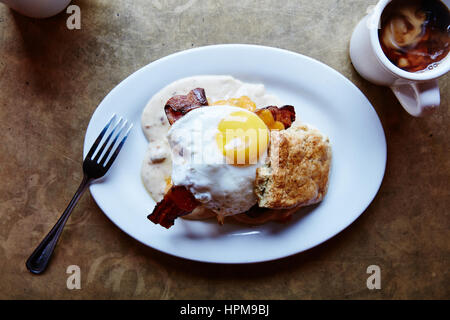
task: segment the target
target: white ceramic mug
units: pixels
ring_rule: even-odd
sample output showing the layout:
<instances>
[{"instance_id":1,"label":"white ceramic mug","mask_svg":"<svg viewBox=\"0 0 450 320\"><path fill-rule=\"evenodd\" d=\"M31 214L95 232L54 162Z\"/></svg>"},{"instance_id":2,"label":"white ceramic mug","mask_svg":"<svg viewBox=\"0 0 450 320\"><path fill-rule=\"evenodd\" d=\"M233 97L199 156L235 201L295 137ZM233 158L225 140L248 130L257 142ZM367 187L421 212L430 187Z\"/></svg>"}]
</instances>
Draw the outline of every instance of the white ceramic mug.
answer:
<instances>
[{"instance_id":1,"label":"white ceramic mug","mask_svg":"<svg viewBox=\"0 0 450 320\"><path fill-rule=\"evenodd\" d=\"M8 6L12 9L26 16L37 18L45 18L50 17L57 14L63 10L67 7L71 0L0 0L2 2Z\"/></svg>"},{"instance_id":2,"label":"white ceramic mug","mask_svg":"<svg viewBox=\"0 0 450 320\"><path fill-rule=\"evenodd\" d=\"M355 68L362 77L375 84L389 86L406 111L414 116L422 116L432 111L438 107L440 103L440 94L437 79L447 73L450 69L450 60L449 55L441 61L437 68L417 73L408 72L399 68L390 61L385 55L381 47L378 32L382 12L385 8L392 0L380 0L369 14L362 19L356 27L353 33L350 44L350 57ZM450 6L450 0L441 1L448 7Z\"/></svg>"}]
</instances>

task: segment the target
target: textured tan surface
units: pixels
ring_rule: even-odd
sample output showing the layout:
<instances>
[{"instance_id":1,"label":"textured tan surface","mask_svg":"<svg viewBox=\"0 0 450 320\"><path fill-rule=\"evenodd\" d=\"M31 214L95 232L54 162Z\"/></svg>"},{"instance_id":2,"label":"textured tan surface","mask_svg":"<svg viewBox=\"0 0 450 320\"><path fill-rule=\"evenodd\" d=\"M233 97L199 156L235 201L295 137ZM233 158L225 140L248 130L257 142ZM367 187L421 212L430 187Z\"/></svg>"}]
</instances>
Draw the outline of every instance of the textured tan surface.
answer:
<instances>
[{"instance_id":1,"label":"textured tan surface","mask_svg":"<svg viewBox=\"0 0 450 320\"><path fill-rule=\"evenodd\" d=\"M448 129L450 112L448 106L450 95L448 75L441 79L442 109L426 119L412 118L403 111L389 89L372 85L359 77L352 67L348 57L348 44L353 28L373 1L355 0L230 1L158 0L113 1L109 0L73 1L82 8L82 30L70 31L66 28L66 13L47 20L32 20L13 13L0 4L0 164L0 298L48 298L55 299L106 298L168 299L177 298L265 298L288 299L331 298L450 298L449 187L450 170ZM80 165L84 133L91 115L102 98L126 76L148 63L173 52L209 44L237 42L276 46L302 53L324 62L348 77L364 92L379 114L386 132L388 147L388 161L385 179L375 200L361 217L341 234L315 249L280 261L246 266L209 265L180 260L155 251L140 244L115 227L102 213L88 194L84 196L68 222L48 272L34 277L25 270L24 262L34 247L51 227L67 204L81 179ZM366 268L373 264L380 265L382 274L381 290L371 291L366 288ZM75 263L81 267L81 290L66 289L66 267Z\"/></svg>"},{"instance_id":2,"label":"textured tan surface","mask_svg":"<svg viewBox=\"0 0 450 320\"><path fill-rule=\"evenodd\" d=\"M326 193L328 185L328 180L332 156L329 141L320 132L305 125L297 126L295 125L286 130L270 132L270 142L269 161L263 166L256 170L255 191L258 198L259 207L276 208L283 208L302 207L320 202Z\"/></svg>"}]
</instances>

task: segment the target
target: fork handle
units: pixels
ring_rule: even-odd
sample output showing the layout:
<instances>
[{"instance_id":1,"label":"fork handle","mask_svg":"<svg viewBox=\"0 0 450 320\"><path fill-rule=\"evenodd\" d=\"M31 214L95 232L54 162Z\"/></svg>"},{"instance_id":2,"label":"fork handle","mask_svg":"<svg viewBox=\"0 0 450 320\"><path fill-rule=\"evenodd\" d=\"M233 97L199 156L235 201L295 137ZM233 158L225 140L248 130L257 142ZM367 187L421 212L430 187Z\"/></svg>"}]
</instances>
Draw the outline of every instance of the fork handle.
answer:
<instances>
[{"instance_id":1,"label":"fork handle","mask_svg":"<svg viewBox=\"0 0 450 320\"><path fill-rule=\"evenodd\" d=\"M30 256L26 262L26 266L29 271L35 274L39 274L43 272L46 268L49 262L53 252L64 227L73 209L84 192L92 179L84 175L83 179L80 185L72 199L67 207L63 213L54 226L42 241L33 252Z\"/></svg>"}]
</instances>

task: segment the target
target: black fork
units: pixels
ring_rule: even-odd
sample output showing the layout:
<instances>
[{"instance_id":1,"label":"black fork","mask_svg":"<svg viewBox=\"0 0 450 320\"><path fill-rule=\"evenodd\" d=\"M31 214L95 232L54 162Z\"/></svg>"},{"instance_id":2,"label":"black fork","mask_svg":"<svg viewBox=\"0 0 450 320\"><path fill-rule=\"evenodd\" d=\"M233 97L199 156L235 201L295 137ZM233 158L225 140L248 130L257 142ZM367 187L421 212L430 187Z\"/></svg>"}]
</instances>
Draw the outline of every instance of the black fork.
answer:
<instances>
[{"instance_id":1,"label":"black fork","mask_svg":"<svg viewBox=\"0 0 450 320\"><path fill-rule=\"evenodd\" d=\"M26 266L29 271L35 274L40 274L46 269L66 222L75 206L90 183L94 180L104 176L109 169L116 158L125 142L132 127L132 124L128 124L128 121L121 118L117 121L114 114L97 138L83 161L83 179L78 189L67 207L54 226L30 256L26 262ZM112 124L112 129L99 148L100 143ZM120 136L122 139L117 144ZM112 137L113 141L109 143Z\"/></svg>"}]
</instances>

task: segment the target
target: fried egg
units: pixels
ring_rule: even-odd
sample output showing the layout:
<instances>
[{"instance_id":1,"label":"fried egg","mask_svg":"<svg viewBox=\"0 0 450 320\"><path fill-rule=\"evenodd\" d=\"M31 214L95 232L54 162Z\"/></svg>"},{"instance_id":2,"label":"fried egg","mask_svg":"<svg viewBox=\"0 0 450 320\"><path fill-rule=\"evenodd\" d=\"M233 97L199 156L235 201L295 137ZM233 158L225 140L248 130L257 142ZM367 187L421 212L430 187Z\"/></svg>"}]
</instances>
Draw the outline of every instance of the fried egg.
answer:
<instances>
[{"instance_id":1,"label":"fried egg","mask_svg":"<svg viewBox=\"0 0 450 320\"><path fill-rule=\"evenodd\" d=\"M258 200L253 192L256 173L256 169L262 165L266 159L269 135L269 130L263 121L253 112L237 107L226 105L219 105L195 109L173 124L167 136L172 156L172 172L171 176L173 184L187 187L198 201L221 216L232 215L248 211Z\"/></svg>"}]
</instances>

